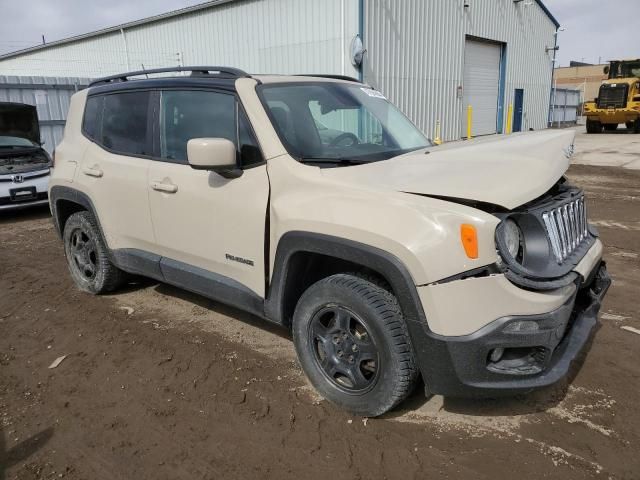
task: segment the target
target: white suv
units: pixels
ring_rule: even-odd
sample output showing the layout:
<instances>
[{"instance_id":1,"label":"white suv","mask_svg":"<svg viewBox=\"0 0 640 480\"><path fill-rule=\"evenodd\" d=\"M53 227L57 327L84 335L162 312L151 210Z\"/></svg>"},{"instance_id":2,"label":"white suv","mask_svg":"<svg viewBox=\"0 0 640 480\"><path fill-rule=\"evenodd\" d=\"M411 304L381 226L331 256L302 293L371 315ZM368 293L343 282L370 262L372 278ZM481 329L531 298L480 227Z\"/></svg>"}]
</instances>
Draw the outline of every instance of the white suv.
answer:
<instances>
[{"instance_id":1,"label":"white suv","mask_svg":"<svg viewBox=\"0 0 640 480\"><path fill-rule=\"evenodd\" d=\"M37 112L34 106L20 103L6 102L0 102L0 211L38 205L48 204L47 194L50 171L51 159L47 152L42 148Z\"/></svg>"},{"instance_id":2,"label":"white suv","mask_svg":"<svg viewBox=\"0 0 640 480\"><path fill-rule=\"evenodd\" d=\"M73 96L63 140L59 146L50 189L51 211L63 241L71 275L80 288L96 294L119 287L129 273L144 275L229 304L291 329L301 365L316 389L329 400L355 413L370 416L383 414L403 400L422 376L427 392L456 396L479 396L526 391L560 381L594 329L600 304L610 283L602 258L603 248L596 231L588 224L583 193L565 181L574 134L569 131L536 132L436 147L379 92L350 78L313 76L251 76L240 70L220 67L184 67L174 77L166 70L135 72L102 79Z\"/></svg>"}]
</instances>

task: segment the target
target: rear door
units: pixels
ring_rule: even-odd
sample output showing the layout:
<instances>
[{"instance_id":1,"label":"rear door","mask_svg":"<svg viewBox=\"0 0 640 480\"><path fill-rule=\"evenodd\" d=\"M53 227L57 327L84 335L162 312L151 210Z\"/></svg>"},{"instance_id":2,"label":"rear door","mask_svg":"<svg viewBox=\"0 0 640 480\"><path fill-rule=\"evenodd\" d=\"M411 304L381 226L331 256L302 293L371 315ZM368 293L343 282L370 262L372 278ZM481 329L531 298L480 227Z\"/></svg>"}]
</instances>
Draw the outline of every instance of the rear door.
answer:
<instances>
[{"instance_id":1,"label":"rear door","mask_svg":"<svg viewBox=\"0 0 640 480\"><path fill-rule=\"evenodd\" d=\"M180 275L175 271L183 269L182 279L190 272L202 277L208 275L191 267L213 273L214 278L224 282L228 279L238 282L264 298L265 291L265 227L269 188L266 165L262 160L256 139L233 92L213 90L166 90L161 92L159 100L157 157L148 171L148 188L153 225L157 243L156 252L163 257L163 274ZM234 142L238 148L238 161L244 172L239 178L227 179L213 172L192 169L187 162L187 141L193 138L225 138Z\"/></svg>"},{"instance_id":2,"label":"rear door","mask_svg":"<svg viewBox=\"0 0 640 480\"><path fill-rule=\"evenodd\" d=\"M85 150L81 167L77 170L76 181L90 197L96 210L110 249L127 249L150 250L155 243L148 202L147 176L152 150L151 122L152 116L152 93L145 91L129 91L88 97L83 122L83 135L92 141Z\"/></svg>"}]
</instances>

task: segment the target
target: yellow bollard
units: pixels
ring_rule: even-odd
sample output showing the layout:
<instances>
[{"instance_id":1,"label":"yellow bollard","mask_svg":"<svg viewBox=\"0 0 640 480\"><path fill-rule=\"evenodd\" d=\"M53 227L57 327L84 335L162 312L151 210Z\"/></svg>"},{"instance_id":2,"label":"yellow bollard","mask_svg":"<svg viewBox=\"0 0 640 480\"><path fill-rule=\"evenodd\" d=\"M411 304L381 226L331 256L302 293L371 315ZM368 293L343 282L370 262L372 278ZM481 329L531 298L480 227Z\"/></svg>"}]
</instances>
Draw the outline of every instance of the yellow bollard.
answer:
<instances>
[{"instance_id":1,"label":"yellow bollard","mask_svg":"<svg viewBox=\"0 0 640 480\"><path fill-rule=\"evenodd\" d=\"M441 133L441 124L440 120L437 120L436 124L436 128L435 137L433 141L434 145L438 145L442 144Z\"/></svg>"},{"instance_id":2,"label":"yellow bollard","mask_svg":"<svg viewBox=\"0 0 640 480\"><path fill-rule=\"evenodd\" d=\"M472 116L473 118L472 110L472 106L468 104L467 115L467 139L471 139L472 137Z\"/></svg>"},{"instance_id":3,"label":"yellow bollard","mask_svg":"<svg viewBox=\"0 0 640 480\"><path fill-rule=\"evenodd\" d=\"M513 106L511 103L508 108L507 119L506 125L506 129L505 133L507 134L511 134L512 124L513 110Z\"/></svg>"}]
</instances>

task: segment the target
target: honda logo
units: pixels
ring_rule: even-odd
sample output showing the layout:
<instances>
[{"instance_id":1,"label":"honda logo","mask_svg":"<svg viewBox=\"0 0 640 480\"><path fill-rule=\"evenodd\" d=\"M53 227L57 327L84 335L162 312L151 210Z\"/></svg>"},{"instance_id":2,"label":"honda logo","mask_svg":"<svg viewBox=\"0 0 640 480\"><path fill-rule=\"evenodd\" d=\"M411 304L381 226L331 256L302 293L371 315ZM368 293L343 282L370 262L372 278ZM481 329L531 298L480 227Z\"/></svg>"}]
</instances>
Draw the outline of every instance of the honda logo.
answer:
<instances>
[{"instance_id":1,"label":"honda logo","mask_svg":"<svg viewBox=\"0 0 640 480\"><path fill-rule=\"evenodd\" d=\"M24 182L24 178L23 175L12 175L12 177L11 178L13 183L22 183Z\"/></svg>"}]
</instances>

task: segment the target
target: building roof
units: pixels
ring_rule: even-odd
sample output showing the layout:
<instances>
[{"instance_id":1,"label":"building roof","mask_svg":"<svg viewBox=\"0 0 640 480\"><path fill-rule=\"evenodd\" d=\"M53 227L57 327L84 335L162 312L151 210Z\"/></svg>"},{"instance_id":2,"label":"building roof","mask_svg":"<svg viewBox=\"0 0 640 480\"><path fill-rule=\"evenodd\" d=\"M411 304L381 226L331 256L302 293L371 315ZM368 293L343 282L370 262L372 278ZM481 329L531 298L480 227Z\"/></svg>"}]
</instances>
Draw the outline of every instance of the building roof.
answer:
<instances>
[{"instance_id":1,"label":"building roof","mask_svg":"<svg viewBox=\"0 0 640 480\"><path fill-rule=\"evenodd\" d=\"M556 28L560 28L560 24L558 21L546 6L543 2L542 0L536 0L537 3L554 24Z\"/></svg>"},{"instance_id":2,"label":"building roof","mask_svg":"<svg viewBox=\"0 0 640 480\"><path fill-rule=\"evenodd\" d=\"M24 54L70 43L128 29L134 27L148 24L179 16L206 9L215 6L241 0L210 0L203 3L188 7L145 18L90 32L35 46L0 55L0 60L3 60L20 56ZM536 0L536 2L558 29L560 24L545 5L542 0Z\"/></svg>"},{"instance_id":3,"label":"building roof","mask_svg":"<svg viewBox=\"0 0 640 480\"><path fill-rule=\"evenodd\" d=\"M212 0L192 6L129 22L83 34L72 36L59 40L0 55L0 60L20 56L24 54L70 43L128 29L134 27L153 23L167 19L202 10L215 6L240 0Z\"/></svg>"}]
</instances>

